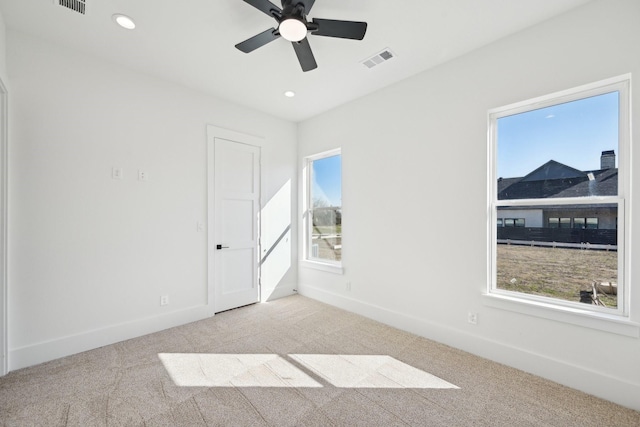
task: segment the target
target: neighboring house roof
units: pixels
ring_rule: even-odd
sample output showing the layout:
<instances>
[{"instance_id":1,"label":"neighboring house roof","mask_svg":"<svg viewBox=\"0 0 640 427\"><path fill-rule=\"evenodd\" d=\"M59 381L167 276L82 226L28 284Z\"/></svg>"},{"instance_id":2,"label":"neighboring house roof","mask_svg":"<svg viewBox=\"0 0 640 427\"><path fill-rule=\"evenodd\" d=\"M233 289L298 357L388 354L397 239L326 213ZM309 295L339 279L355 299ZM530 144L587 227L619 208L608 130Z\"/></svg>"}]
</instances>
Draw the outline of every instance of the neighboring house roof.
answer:
<instances>
[{"instance_id":1,"label":"neighboring house roof","mask_svg":"<svg viewBox=\"0 0 640 427\"><path fill-rule=\"evenodd\" d=\"M528 182L546 180L581 178L585 176L585 172L573 168L558 162L554 160L550 160L521 179L522 182Z\"/></svg>"},{"instance_id":2,"label":"neighboring house roof","mask_svg":"<svg viewBox=\"0 0 640 427\"><path fill-rule=\"evenodd\" d=\"M618 169L614 168L589 171L581 171L558 162L551 160L523 177L513 178L498 178L498 200L575 197L600 196L618 195Z\"/></svg>"}]
</instances>

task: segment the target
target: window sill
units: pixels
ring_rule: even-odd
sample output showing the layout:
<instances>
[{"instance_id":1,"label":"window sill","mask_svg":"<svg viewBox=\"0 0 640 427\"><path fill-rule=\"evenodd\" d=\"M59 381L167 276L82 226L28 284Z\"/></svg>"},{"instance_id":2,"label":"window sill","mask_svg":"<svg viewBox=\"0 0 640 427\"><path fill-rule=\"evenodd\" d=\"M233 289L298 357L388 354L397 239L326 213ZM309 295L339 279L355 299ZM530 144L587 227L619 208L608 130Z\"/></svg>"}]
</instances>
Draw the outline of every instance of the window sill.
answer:
<instances>
[{"instance_id":1,"label":"window sill","mask_svg":"<svg viewBox=\"0 0 640 427\"><path fill-rule=\"evenodd\" d=\"M617 315L593 312L576 308L566 307L526 300L510 296L495 294L483 294L482 299L483 304L487 306L542 318L566 323L607 332L635 338L640 338L640 324L628 320L628 318Z\"/></svg>"},{"instance_id":2,"label":"window sill","mask_svg":"<svg viewBox=\"0 0 640 427\"><path fill-rule=\"evenodd\" d=\"M319 261L302 260L300 262L300 266L303 267L314 269L331 273L335 274L344 275L344 268L340 265L318 262Z\"/></svg>"}]
</instances>

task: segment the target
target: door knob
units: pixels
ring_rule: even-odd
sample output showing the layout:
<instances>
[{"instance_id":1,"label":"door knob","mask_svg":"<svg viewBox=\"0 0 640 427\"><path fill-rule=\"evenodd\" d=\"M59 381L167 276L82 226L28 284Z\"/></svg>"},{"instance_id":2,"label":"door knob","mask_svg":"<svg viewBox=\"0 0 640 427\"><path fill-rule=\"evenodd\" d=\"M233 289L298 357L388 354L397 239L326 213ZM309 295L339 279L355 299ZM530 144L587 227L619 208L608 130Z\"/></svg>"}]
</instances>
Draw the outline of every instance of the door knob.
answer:
<instances>
[{"instance_id":1,"label":"door knob","mask_svg":"<svg viewBox=\"0 0 640 427\"><path fill-rule=\"evenodd\" d=\"M225 249L226 248L230 248L227 246L222 246L221 244L217 244L216 247L217 250Z\"/></svg>"}]
</instances>

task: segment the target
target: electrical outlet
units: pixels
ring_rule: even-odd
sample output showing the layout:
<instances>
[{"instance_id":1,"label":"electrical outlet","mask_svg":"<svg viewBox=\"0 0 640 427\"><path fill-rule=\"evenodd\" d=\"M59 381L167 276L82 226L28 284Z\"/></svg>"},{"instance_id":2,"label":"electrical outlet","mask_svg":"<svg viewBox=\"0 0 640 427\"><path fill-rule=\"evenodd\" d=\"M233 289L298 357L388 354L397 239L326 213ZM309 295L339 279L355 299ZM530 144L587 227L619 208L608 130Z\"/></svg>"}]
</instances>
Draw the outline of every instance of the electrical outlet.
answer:
<instances>
[{"instance_id":1,"label":"electrical outlet","mask_svg":"<svg viewBox=\"0 0 640 427\"><path fill-rule=\"evenodd\" d=\"M138 180L141 181L148 181L148 173L144 171L140 170L138 172Z\"/></svg>"},{"instance_id":2,"label":"electrical outlet","mask_svg":"<svg viewBox=\"0 0 640 427\"><path fill-rule=\"evenodd\" d=\"M163 306L168 305L169 303L169 297L168 295L164 295L160 297L160 305Z\"/></svg>"},{"instance_id":3,"label":"electrical outlet","mask_svg":"<svg viewBox=\"0 0 640 427\"><path fill-rule=\"evenodd\" d=\"M123 169L119 167L113 167L112 170L112 178L115 179L122 180L123 178Z\"/></svg>"},{"instance_id":4,"label":"electrical outlet","mask_svg":"<svg viewBox=\"0 0 640 427\"><path fill-rule=\"evenodd\" d=\"M478 314L473 312L468 312L468 323L475 325L478 323Z\"/></svg>"}]
</instances>

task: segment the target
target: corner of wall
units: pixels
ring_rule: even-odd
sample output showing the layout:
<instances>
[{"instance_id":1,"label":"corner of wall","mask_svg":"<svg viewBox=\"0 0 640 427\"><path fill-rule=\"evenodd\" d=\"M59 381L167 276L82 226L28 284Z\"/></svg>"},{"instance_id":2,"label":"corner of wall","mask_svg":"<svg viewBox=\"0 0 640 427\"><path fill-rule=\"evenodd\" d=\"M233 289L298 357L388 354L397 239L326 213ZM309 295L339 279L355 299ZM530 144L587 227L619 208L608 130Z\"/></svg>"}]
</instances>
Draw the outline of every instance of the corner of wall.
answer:
<instances>
[{"instance_id":1,"label":"corner of wall","mask_svg":"<svg viewBox=\"0 0 640 427\"><path fill-rule=\"evenodd\" d=\"M8 372L8 359L7 313L8 309L7 274L8 257L7 250L7 234L8 230L7 223L8 208L7 204L8 150L8 141L7 122L8 116L7 105L8 107L6 86L8 83L6 61L6 29L1 11L0 14L0 377Z\"/></svg>"}]
</instances>

